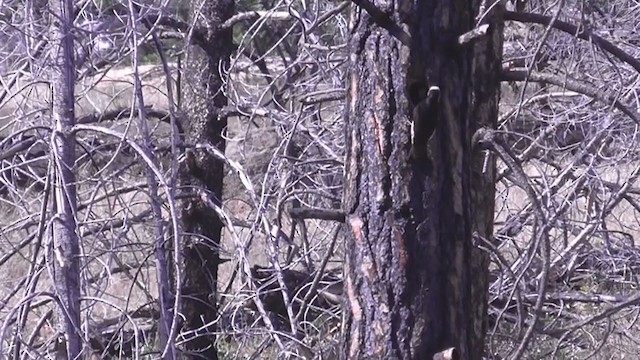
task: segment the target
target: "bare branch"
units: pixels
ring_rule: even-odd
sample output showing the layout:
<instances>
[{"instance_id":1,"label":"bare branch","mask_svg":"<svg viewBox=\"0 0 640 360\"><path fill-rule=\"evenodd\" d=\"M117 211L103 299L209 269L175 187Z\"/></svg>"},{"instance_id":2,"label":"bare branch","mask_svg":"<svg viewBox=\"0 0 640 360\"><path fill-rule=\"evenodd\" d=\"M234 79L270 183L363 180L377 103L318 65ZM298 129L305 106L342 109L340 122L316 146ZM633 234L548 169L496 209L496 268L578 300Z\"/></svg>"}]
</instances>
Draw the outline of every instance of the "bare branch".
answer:
<instances>
[{"instance_id":1,"label":"bare branch","mask_svg":"<svg viewBox=\"0 0 640 360\"><path fill-rule=\"evenodd\" d=\"M541 73L531 72L529 75L527 71L503 71L501 78L504 81L531 81L555 85L590 97L603 103L614 107L630 117L635 123L640 125L640 115L622 103L616 96L610 95L598 89L593 85L563 76Z\"/></svg>"},{"instance_id":2,"label":"bare branch","mask_svg":"<svg viewBox=\"0 0 640 360\"><path fill-rule=\"evenodd\" d=\"M345 215L343 211L337 210L314 208L291 208L289 211L291 217L299 219L314 219L336 221L342 223L345 221Z\"/></svg>"},{"instance_id":3,"label":"bare branch","mask_svg":"<svg viewBox=\"0 0 640 360\"><path fill-rule=\"evenodd\" d=\"M632 66L636 71L640 73L640 61L608 41L593 33L583 26L579 27L563 21L558 20L552 21L553 18L548 16L530 13L506 11L504 14L504 20L508 20L523 22L542 24L548 26L550 25L554 28L584 40L592 42L604 50L609 52L620 60Z\"/></svg>"},{"instance_id":4,"label":"bare branch","mask_svg":"<svg viewBox=\"0 0 640 360\"><path fill-rule=\"evenodd\" d=\"M393 36L399 40L404 46L410 46L411 42L411 36L407 33L392 19L385 13L368 0L352 0L353 3L364 10L369 14L376 24L385 29Z\"/></svg>"}]
</instances>

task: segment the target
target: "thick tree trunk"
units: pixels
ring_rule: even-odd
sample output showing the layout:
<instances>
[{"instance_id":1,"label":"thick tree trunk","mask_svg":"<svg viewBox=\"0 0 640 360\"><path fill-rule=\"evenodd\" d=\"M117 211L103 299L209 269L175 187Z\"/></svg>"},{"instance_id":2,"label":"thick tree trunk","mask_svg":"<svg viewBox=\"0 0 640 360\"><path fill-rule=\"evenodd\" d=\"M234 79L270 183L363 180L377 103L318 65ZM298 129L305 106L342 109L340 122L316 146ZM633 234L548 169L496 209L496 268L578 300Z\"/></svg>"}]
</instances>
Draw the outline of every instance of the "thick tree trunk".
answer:
<instances>
[{"instance_id":1,"label":"thick tree trunk","mask_svg":"<svg viewBox=\"0 0 640 360\"><path fill-rule=\"evenodd\" d=\"M486 308L487 258L473 246L472 233L488 238L492 234L493 212L493 162L483 172L480 157L472 152L472 135L477 127L495 125L497 110L500 36L492 26L490 40L482 40L475 45L458 45L458 37L475 26L474 11L479 6L471 1L418 1L416 6L410 1L393 1L375 1L375 6L411 35L410 46L406 46L375 22L366 12L355 7L352 13L351 74L348 80L346 180L344 198L347 232L345 273L344 334L343 357L351 359L369 358L386 359L430 359L438 352L454 346L460 359L480 359L483 352ZM440 102L434 115L428 110L418 121L438 121L432 139L417 137L415 141L428 142L426 160L411 153L410 124L415 101L408 99L417 94L422 99L432 85L440 87Z\"/></svg>"},{"instance_id":2,"label":"thick tree trunk","mask_svg":"<svg viewBox=\"0 0 640 360\"><path fill-rule=\"evenodd\" d=\"M226 118L219 116L221 109L228 101L221 90L223 84L219 69L226 69L232 48L232 34L230 30L219 30L220 25L234 13L234 0L206 0L203 4L196 2L192 8L192 22L198 27L208 29L205 50L191 46L181 89L184 97L184 107L188 113L185 125L185 141L190 144L209 143L224 151L225 147L224 132L227 125ZM217 317L217 276L219 257L218 249L220 242L222 223L214 211L198 199L193 199L185 208L182 214L183 228L186 234L183 249L184 268L183 297L181 313L185 318L182 331L199 330L187 336L186 350L194 358L217 359L213 324ZM204 151L194 151L193 161L188 168L183 169L183 185L204 189L219 200L222 198L224 168L223 163Z\"/></svg>"},{"instance_id":3,"label":"thick tree trunk","mask_svg":"<svg viewBox=\"0 0 640 360\"><path fill-rule=\"evenodd\" d=\"M82 339L80 335L80 298L79 261L80 257L79 242L76 232L76 187L73 167L76 159L75 150L75 140L72 131L75 121L74 103L75 72L73 35L71 36L74 14L72 0L55 0L50 2L52 25L51 29L52 39L52 103L53 131L52 135L53 159L55 166L55 191L56 215L53 221L53 252L55 256L53 264L56 296L60 299L58 314L59 330L65 337L64 341L56 345L57 357L79 358L82 351Z\"/></svg>"}]
</instances>

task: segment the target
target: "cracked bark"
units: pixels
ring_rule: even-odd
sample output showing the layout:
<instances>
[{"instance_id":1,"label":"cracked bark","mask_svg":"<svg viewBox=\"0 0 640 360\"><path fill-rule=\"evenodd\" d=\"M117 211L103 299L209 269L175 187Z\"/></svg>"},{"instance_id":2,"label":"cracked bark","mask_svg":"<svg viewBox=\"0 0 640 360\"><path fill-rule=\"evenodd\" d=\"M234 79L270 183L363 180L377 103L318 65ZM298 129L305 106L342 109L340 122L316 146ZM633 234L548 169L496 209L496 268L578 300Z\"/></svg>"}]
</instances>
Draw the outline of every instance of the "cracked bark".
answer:
<instances>
[{"instance_id":1,"label":"cracked bark","mask_svg":"<svg viewBox=\"0 0 640 360\"><path fill-rule=\"evenodd\" d=\"M483 154L474 152L471 145L472 132L481 127L495 128L499 92L499 76L502 31L497 12L485 37L468 46L457 46L458 36L473 30L475 11L480 5L475 1L417 1L374 1L374 5L411 34L411 46L406 46L386 30L379 27L366 12L354 6L351 17L351 71L348 81L345 139L347 143L346 176L343 204L347 237L345 269L345 288L342 359L430 359L440 351L454 347L460 359L481 359L484 345L488 259L472 245L473 233L489 238L493 230L494 162L491 158L484 167ZM429 145L434 172L427 172L424 164L412 162L410 158L410 107L406 94L407 84L418 80L426 87L436 85L441 88L440 123Z\"/></svg>"},{"instance_id":2,"label":"cracked bark","mask_svg":"<svg viewBox=\"0 0 640 360\"><path fill-rule=\"evenodd\" d=\"M191 144L209 143L221 150L225 150L224 132L227 125L227 117L220 111L228 102L222 90L223 82L219 69L226 69L232 49L232 31L221 27L223 23L234 14L234 0L206 0L203 4L193 3L191 16L195 18L195 26L205 27L208 31L206 41L198 47L191 46L183 81L184 107L189 112L185 124L185 141ZM185 349L191 358L217 359L217 352L215 346L214 322L217 317L217 282L219 259L218 250L221 236L222 224L214 211L196 198L188 201L182 214L183 231L188 235L184 237L182 249L184 266L183 297L181 313L184 317L183 331L199 329L198 333L185 343ZM182 185L189 187L193 186L205 189L220 201L222 197L222 187L224 172L224 164L212 155L201 150L194 153L192 167L182 169Z\"/></svg>"}]
</instances>

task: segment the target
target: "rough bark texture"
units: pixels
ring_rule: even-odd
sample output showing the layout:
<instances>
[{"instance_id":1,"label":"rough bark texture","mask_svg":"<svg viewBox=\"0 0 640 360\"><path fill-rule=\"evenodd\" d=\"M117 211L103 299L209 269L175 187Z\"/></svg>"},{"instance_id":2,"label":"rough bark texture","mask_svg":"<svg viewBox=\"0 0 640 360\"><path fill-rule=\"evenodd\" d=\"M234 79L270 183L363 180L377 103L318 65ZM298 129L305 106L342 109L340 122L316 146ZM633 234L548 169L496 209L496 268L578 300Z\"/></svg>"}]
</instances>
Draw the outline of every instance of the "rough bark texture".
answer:
<instances>
[{"instance_id":1,"label":"rough bark texture","mask_svg":"<svg viewBox=\"0 0 640 360\"><path fill-rule=\"evenodd\" d=\"M475 44L473 56L471 85L473 93L472 100L467 116L470 120L471 135L481 128L496 129L500 96L500 76L502 61L504 26L502 16L503 8L496 7L492 16L484 18L490 25L487 36L483 37ZM494 231L496 168L495 156L490 156L484 152L472 149L471 180L472 221L472 225L474 240L480 242L487 240L492 241ZM486 252L474 247L471 251L470 271L476 284L471 290L471 297L474 301L473 318L484 321L475 321L473 330L477 337L472 338L471 349L482 349L485 343L486 323L486 317L488 306L489 258ZM474 11L479 7L475 2ZM479 354L471 358L479 358Z\"/></svg>"},{"instance_id":2,"label":"rough bark texture","mask_svg":"<svg viewBox=\"0 0 640 360\"><path fill-rule=\"evenodd\" d=\"M227 125L227 119L219 115L221 108L226 105L227 99L220 90L223 85L219 69L226 69L232 47L232 35L230 30L222 31L218 27L234 13L234 0L206 0L202 6L197 1L192 8L192 22L197 26L205 26L208 30L205 49L191 47L183 81L184 107L188 112L185 127L185 139L189 144L209 143L224 151L225 145L223 134ZM192 234L186 236L183 248L184 270L182 314L185 318L183 325L183 331L199 329L196 336L191 334L185 348L193 358L217 359L213 322L217 316L217 275L219 259L218 249L220 241L222 225L214 211L195 198L186 206L182 216L185 234ZM223 170L223 163L204 151L196 151L191 167L183 169L187 172L183 185L191 185L205 189L218 199L222 198Z\"/></svg>"},{"instance_id":3,"label":"rough bark texture","mask_svg":"<svg viewBox=\"0 0 640 360\"><path fill-rule=\"evenodd\" d=\"M74 16L72 0L52 0L49 5L52 13L51 40L52 50L52 100L53 132L52 136L53 158L55 165L55 191L56 215L53 221L53 239L55 292L60 301L58 314L59 330L65 336L64 343L57 343L57 357L64 356L70 359L79 358L82 351L82 340L80 336L80 311L79 246L75 220L76 206L76 196L75 177L73 169L76 158L75 151L75 141L72 131L75 122L74 101L74 92L75 74L73 38L71 32Z\"/></svg>"},{"instance_id":4,"label":"rough bark texture","mask_svg":"<svg viewBox=\"0 0 640 360\"><path fill-rule=\"evenodd\" d=\"M494 184L492 162L483 174L480 156L473 154L471 140L474 130L481 126L494 126L497 117L498 79L500 36L494 26L491 39L465 46L456 45L458 36L472 29L477 2L458 0L416 1L406 0L378 0L374 4L411 35L411 46L407 47L375 23L367 13L354 7L352 13L351 65L346 120L347 153L344 204L348 234L346 248L343 359L431 359L436 353L454 346L460 359L480 359L483 352L486 306L487 258L473 246L472 236L474 232L487 237L492 233ZM441 94L437 129L429 144L429 162L417 162L410 157L410 116L412 112L408 92L416 86L423 93L431 86L440 86Z\"/></svg>"}]
</instances>

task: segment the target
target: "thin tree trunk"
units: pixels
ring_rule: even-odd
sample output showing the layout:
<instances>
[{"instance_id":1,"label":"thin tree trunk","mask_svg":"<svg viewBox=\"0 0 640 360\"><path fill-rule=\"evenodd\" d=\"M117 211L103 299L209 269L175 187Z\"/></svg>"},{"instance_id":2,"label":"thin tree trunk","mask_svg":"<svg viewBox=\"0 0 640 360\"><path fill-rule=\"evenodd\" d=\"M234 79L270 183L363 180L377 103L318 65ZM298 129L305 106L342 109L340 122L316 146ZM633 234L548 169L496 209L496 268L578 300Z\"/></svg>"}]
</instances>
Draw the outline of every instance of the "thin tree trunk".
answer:
<instances>
[{"instance_id":1,"label":"thin tree trunk","mask_svg":"<svg viewBox=\"0 0 640 360\"><path fill-rule=\"evenodd\" d=\"M227 99L221 89L223 85L220 69L226 69L232 49L232 34L230 30L222 30L218 27L234 13L234 0L206 0L202 6L197 1L192 8L193 23L197 26L205 25L208 30L207 46L204 50L192 47L187 59L182 89L184 100L184 107L188 113L185 128L185 139L189 144L209 143L221 150L225 150L224 132L227 125L227 119L219 114L221 109L227 104ZM182 331L198 330L197 334L189 334L185 349L195 358L217 359L213 324L217 317L217 275L219 259L218 249L221 237L222 223L214 211L200 200L194 198L185 208L182 215L184 230L187 235L183 246L184 266L183 299L181 313L185 318ZM224 167L222 162L204 151L195 151L183 172L183 185L191 185L205 189L219 203L222 198Z\"/></svg>"},{"instance_id":2,"label":"thin tree trunk","mask_svg":"<svg viewBox=\"0 0 640 360\"><path fill-rule=\"evenodd\" d=\"M80 333L80 292L79 269L79 244L76 232L76 196L75 177L73 169L76 157L74 136L71 130L75 123L74 102L74 93L75 73L73 37L71 33L74 14L72 0L52 0L49 5L52 13L51 19L52 49L52 113L53 117L52 154L55 165L55 200L57 213L53 221L53 263L55 287L56 294L60 300L58 312L59 331L65 336L65 344L61 344L57 347L58 357L63 355L70 359L79 358L82 351L82 343Z\"/></svg>"},{"instance_id":3,"label":"thin tree trunk","mask_svg":"<svg viewBox=\"0 0 640 360\"><path fill-rule=\"evenodd\" d=\"M176 359L176 350L173 338L175 334L171 334L171 330L174 314L172 310L174 304L171 292L166 250L165 228L163 222L162 205L158 189L158 180L150 167L146 166L145 170L151 209L153 213L153 237L156 273L158 288L158 302L160 317L158 321L158 342L160 351L164 353L163 360ZM133 1L129 0L127 4L131 18L132 33L131 37L132 57L132 66L134 82L134 95L138 112L138 126L144 142L144 151L152 163L157 166L158 162L152 150L151 132L148 122L142 87L142 82L139 72L139 48L140 44L139 33L137 22L140 16Z\"/></svg>"},{"instance_id":4,"label":"thin tree trunk","mask_svg":"<svg viewBox=\"0 0 640 360\"><path fill-rule=\"evenodd\" d=\"M493 211L493 163L485 173L475 164L478 160L472 149L472 134L478 126L493 126L497 117L498 72L491 73L500 63L496 53L458 45L458 36L471 30L475 24L474 11L478 6L474 1L440 1L398 2L374 1L374 5L412 36L408 47L381 27L365 11L354 8L352 14L351 64L346 120L347 153L344 204L348 231L346 248L343 359L431 359L435 354L452 347L460 359L480 359L483 353L485 328L487 257L474 248L472 238L474 232L487 237L492 233ZM416 142L427 142L425 160L411 151L410 127L416 102L413 94L423 99L432 85L440 88L440 101L434 112L430 107L415 120L435 123L434 137L417 135ZM481 47L500 46L500 36L492 41L475 46Z\"/></svg>"}]
</instances>

